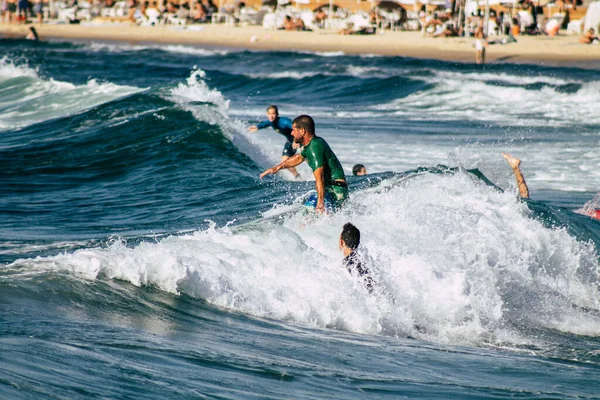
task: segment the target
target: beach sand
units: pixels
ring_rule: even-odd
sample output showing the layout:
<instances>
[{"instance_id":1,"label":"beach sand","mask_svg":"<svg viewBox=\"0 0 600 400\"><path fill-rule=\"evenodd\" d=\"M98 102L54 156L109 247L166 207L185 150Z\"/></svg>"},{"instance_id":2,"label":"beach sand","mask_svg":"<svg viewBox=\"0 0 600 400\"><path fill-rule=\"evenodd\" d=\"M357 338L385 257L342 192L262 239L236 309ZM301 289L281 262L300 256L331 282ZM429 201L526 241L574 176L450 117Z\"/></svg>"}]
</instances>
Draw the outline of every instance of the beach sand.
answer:
<instances>
[{"instance_id":1,"label":"beach sand","mask_svg":"<svg viewBox=\"0 0 600 400\"><path fill-rule=\"evenodd\" d=\"M226 47L256 50L290 50L328 52L341 51L347 54L373 54L466 62L474 62L475 58L474 42L473 38L436 38L422 37L420 32L398 32L386 31L383 35L355 36L346 36L338 35L333 32L294 32L271 30L266 30L261 27L234 27L222 25L196 25L193 30L174 27L142 27L126 24L82 25L58 25L46 24L41 26L35 25L42 39L73 39L115 41L134 43L158 43L181 44ZM487 50L487 62L525 63L551 65L568 65L593 68L598 68L600 59L600 46L579 44L577 36L560 36L555 37L541 36L517 36L518 43L490 45ZM30 25L14 25L0 24L0 31L6 37L24 37Z\"/></svg>"}]
</instances>

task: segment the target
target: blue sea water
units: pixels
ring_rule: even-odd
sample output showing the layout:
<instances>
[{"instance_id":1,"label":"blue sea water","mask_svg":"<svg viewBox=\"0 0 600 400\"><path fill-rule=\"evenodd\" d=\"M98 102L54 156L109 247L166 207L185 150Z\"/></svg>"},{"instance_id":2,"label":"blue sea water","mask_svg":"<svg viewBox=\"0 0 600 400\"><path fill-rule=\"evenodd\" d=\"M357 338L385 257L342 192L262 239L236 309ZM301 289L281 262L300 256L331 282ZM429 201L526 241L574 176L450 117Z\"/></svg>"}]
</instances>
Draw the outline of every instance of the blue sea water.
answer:
<instances>
[{"instance_id":1,"label":"blue sea water","mask_svg":"<svg viewBox=\"0 0 600 400\"><path fill-rule=\"evenodd\" d=\"M142 398L308 398L337 399L388 398L540 398L599 398L600 360L600 222L575 212L600 189L600 74L599 70L504 64L482 66L392 57L350 56L339 53L260 52L194 47L78 42L30 43L5 40L0 43L0 399ZM352 199L339 213L317 218L301 210L302 199L314 188L309 167L299 168L304 181L294 181L286 171L260 181L259 172L279 161L284 140L270 129L250 134L246 127L264 118L267 105L277 103L283 116L313 115L319 135L328 141L348 173ZM379 288L373 296L342 267L338 240L342 225L350 220L361 229L363 250ZM512 172L499 153L505 150L520 158L533 199L518 200ZM368 177L350 177L351 167L358 162L367 165Z\"/></svg>"}]
</instances>

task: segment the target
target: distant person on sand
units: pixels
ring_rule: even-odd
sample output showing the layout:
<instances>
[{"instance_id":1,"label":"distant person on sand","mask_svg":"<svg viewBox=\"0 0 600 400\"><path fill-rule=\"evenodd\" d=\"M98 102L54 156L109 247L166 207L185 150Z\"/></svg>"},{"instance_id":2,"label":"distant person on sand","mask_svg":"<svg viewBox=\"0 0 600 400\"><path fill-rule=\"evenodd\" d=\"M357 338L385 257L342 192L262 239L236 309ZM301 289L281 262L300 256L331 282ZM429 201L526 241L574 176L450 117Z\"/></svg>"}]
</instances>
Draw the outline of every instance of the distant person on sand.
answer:
<instances>
[{"instance_id":1,"label":"distant person on sand","mask_svg":"<svg viewBox=\"0 0 600 400\"><path fill-rule=\"evenodd\" d=\"M584 44L598 44L599 41L597 36L595 34L595 30L591 27L587 32L582 35L579 40L579 43Z\"/></svg>"},{"instance_id":2,"label":"distant person on sand","mask_svg":"<svg viewBox=\"0 0 600 400\"><path fill-rule=\"evenodd\" d=\"M15 20L16 18L17 6L17 0L5 0L5 6L6 10L5 13L6 23L11 24L12 24L14 18Z\"/></svg>"},{"instance_id":3,"label":"distant person on sand","mask_svg":"<svg viewBox=\"0 0 600 400\"><path fill-rule=\"evenodd\" d=\"M372 295L374 283L369 271L364 265L364 262L356 250L360 243L360 232L358 228L349 222L343 226L339 241L339 246L343 253L344 254L343 265L351 276L357 276L363 278L363 284L370 294Z\"/></svg>"},{"instance_id":4,"label":"distant person on sand","mask_svg":"<svg viewBox=\"0 0 600 400\"><path fill-rule=\"evenodd\" d=\"M43 13L44 5L43 0L35 0L35 3L33 8L33 12L37 17L38 24L42 24L43 22Z\"/></svg>"},{"instance_id":5,"label":"distant person on sand","mask_svg":"<svg viewBox=\"0 0 600 400\"><path fill-rule=\"evenodd\" d=\"M475 33L476 63L481 64L485 63L485 52L488 45L487 41L483 32L483 28L479 28Z\"/></svg>"},{"instance_id":6,"label":"distant person on sand","mask_svg":"<svg viewBox=\"0 0 600 400\"><path fill-rule=\"evenodd\" d=\"M274 174L284 168L296 167L306 159L314 174L317 193L310 196L304 206L314 207L316 213L324 213L328 211L335 211L348 199L348 188L342 165L325 140L315 135L315 124L313 118L307 115L301 115L292 122L292 135L295 142L303 146L301 152L286 160L278 165L266 170L261 174L260 178L270 174Z\"/></svg>"},{"instance_id":7,"label":"distant person on sand","mask_svg":"<svg viewBox=\"0 0 600 400\"><path fill-rule=\"evenodd\" d=\"M17 7L18 5L17 16L17 21L20 23L26 23L27 21L27 16L29 7L29 3L28 0L18 0Z\"/></svg>"},{"instance_id":8,"label":"distant person on sand","mask_svg":"<svg viewBox=\"0 0 600 400\"><path fill-rule=\"evenodd\" d=\"M292 20L290 16L285 16L282 27L280 28L283 30L289 31L293 31L296 30L296 27Z\"/></svg>"},{"instance_id":9,"label":"distant person on sand","mask_svg":"<svg viewBox=\"0 0 600 400\"><path fill-rule=\"evenodd\" d=\"M293 18L293 20L290 16L286 16L283 23L282 28L279 29L290 31L301 31L308 30L305 26L304 21L300 18Z\"/></svg>"},{"instance_id":10,"label":"distant person on sand","mask_svg":"<svg viewBox=\"0 0 600 400\"><path fill-rule=\"evenodd\" d=\"M325 22L327 18L326 14L322 8L320 8L315 12L314 17L314 19L315 25L321 29L325 27Z\"/></svg>"},{"instance_id":11,"label":"distant person on sand","mask_svg":"<svg viewBox=\"0 0 600 400\"><path fill-rule=\"evenodd\" d=\"M520 169L521 160L506 153L501 153L512 169L516 179L520 197L525 199L529 199L529 190L524 178ZM575 210L575 212L581 214L600 220L600 192L593 199L585 203L585 204L581 209Z\"/></svg>"},{"instance_id":12,"label":"distant person on sand","mask_svg":"<svg viewBox=\"0 0 600 400\"><path fill-rule=\"evenodd\" d=\"M292 134L292 121L288 118L279 116L278 106L272 105L267 108L267 120L263 121L256 125L251 126L247 129L252 133L270 126L278 133L282 135L286 138L286 142L284 146L282 155L281 162L285 162L289 158L295 155L299 145L295 143ZM292 166L287 168L297 180L300 176L296 169Z\"/></svg>"},{"instance_id":13,"label":"distant person on sand","mask_svg":"<svg viewBox=\"0 0 600 400\"><path fill-rule=\"evenodd\" d=\"M361 164L357 164L353 166L352 171L352 172L354 176L362 176L367 174L367 172L365 166Z\"/></svg>"}]
</instances>

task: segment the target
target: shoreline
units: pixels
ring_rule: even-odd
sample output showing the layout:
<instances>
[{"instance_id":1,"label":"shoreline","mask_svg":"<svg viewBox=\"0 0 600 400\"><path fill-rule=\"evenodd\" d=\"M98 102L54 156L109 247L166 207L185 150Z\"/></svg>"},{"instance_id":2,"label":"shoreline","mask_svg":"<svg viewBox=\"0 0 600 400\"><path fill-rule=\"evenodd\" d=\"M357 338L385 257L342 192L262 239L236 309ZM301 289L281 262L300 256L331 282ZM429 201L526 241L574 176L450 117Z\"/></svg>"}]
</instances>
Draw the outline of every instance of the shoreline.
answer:
<instances>
[{"instance_id":1,"label":"shoreline","mask_svg":"<svg viewBox=\"0 0 600 400\"><path fill-rule=\"evenodd\" d=\"M44 24L12 25L0 24L0 33L6 38L24 38L30 26L35 26L42 39L92 40L125 42L130 44L143 43L177 44L221 47L252 50L331 52L341 51L346 54L396 56L454 62L475 63L475 51L473 47L474 38L438 38L422 37L420 32L409 31L395 32L387 31L382 35L348 36L338 35L333 32L294 32L274 30L266 30L260 26L244 27L233 27L221 25L196 25L190 30L172 26L142 27L126 24L86 25L66 25ZM600 68L600 46L578 44L578 36L517 36L517 43L491 45L486 49L486 64L500 63L532 64L555 66L573 66L596 69Z\"/></svg>"}]
</instances>

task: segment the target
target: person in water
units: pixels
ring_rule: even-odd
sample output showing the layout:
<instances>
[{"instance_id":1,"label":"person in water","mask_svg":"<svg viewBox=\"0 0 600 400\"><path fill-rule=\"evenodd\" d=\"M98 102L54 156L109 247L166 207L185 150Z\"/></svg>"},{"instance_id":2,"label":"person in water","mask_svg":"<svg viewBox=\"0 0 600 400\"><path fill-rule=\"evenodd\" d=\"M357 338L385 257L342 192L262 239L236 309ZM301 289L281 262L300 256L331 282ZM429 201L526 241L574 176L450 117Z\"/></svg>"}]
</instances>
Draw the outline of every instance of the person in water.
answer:
<instances>
[{"instance_id":1,"label":"person in water","mask_svg":"<svg viewBox=\"0 0 600 400\"><path fill-rule=\"evenodd\" d=\"M339 208L348 198L348 187L342 166L338 159L325 140L315 135L315 124L313 118L307 115L302 115L294 119L291 133L295 142L302 146L301 152L285 160L278 165L266 170L261 174L260 178L270 174L274 174L284 168L294 167L306 160L314 174L317 193L312 195L307 201L305 205L314 207L317 213L323 213L327 210L333 211Z\"/></svg>"},{"instance_id":2,"label":"person in water","mask_svg":"<svg viewBox=\"0 0 600 400\"><path fill-rule=\"evenodd\" d=\"M251 133L270 126L278 133L282 135L286 138L286 142L284 146L282 155L281 162L285 162L289 158L295 155L299 145L296 144L291 134L292 130L292 121L288 118L279 116L278 106L272 105L267 108L267 115L268 119L248 128ZM294 167L289 167L287 168L297 180L300 176Z\"/></svg>"},{"instance_id":3,"label":"person in water","mask_svg":"<svg viewBox=\"0 0 600 400\"><path fill-rule=\"evenodd\" d=\"M356 251L357 248L360 243L360 232L358 228L349 222L343 226L339 241L339 246L343 253L344 254L343 265L347 270L349 274L353 276L357 275L363 279L363 284L370 294L372 295L374 283L369 271L364 265L363 261L360 256Z\"/></svg>"},{"instance_id":4,"label":"person in water","mask_svg":"<svg viewBox=\"0 0 600 400\"><path fill-rule=\"evenodd\" d=\"M361 164L357 164L353 166L352 171L352 172L354 176L362 176L367 174L367 172L365 166Z\"/></svg>"},{"instance_id":5,"label":"person in water","mask_svg":"<svg viewBox=\"0 0 600 400\"><path fill-rule=\"evenodd\" d=\"M25 39L35 41L39 41L39 37L35 28L33 27L29 27L29 31L25 38Z\"/></svg>"},{"instance_id":6,"label":"person in water","mask_svg":"<svg viewBox=\"0 0 600 400\"><path fill-rule=\"evenodd\" d=\"M507 153L501 153L512 169L516 179L520 197L525 199L529 199L529 190L522 173L520 169L521 160ZM600 220L600 192L595 197L595 198L587 202L582 208L574 211L580 214L586 215L595 219Z\"/></svg>"}]
</instances>

